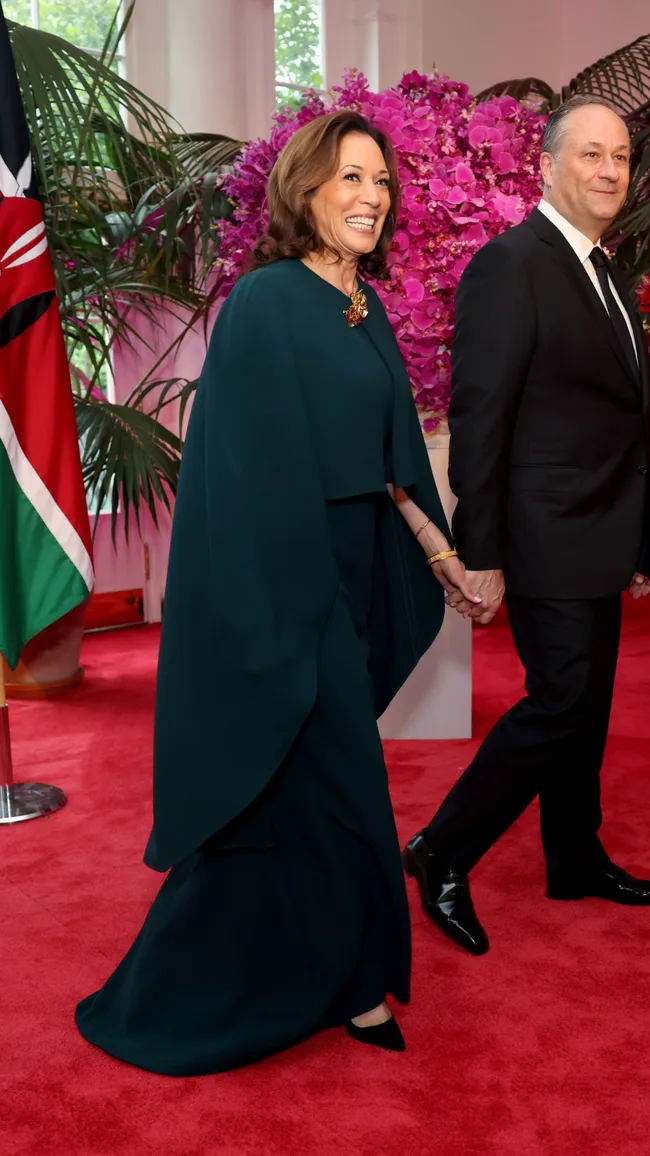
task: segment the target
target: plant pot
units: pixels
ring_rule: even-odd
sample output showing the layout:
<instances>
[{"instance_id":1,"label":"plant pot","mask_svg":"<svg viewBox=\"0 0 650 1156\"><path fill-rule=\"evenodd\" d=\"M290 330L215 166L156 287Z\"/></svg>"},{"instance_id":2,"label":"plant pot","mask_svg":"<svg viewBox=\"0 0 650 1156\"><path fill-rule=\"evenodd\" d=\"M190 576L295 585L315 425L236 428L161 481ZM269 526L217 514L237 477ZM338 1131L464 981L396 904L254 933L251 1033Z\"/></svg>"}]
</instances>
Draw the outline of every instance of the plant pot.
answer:
<instances>
[{"instance_id":1,"label":"plant pot","mask_svg":"<svg viewBox=\"0 0 650 1156\"><path fill-rule=\"evenodd\" d=\"M17 668L12 672L2 657L3 669L7 699L33 699L44 698L68 689L80 683L85 672L80 663L80 652L84 629L86 601L34 637L24 648Z\"/></svg>"}]
</instances>

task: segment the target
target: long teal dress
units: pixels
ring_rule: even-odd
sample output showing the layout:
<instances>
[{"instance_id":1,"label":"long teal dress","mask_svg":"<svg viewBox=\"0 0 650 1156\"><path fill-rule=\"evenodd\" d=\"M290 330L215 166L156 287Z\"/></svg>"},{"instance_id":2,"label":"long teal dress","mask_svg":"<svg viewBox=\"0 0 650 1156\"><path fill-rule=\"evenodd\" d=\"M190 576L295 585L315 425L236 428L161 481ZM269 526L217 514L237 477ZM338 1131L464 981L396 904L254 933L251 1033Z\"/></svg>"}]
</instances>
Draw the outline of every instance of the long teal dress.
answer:
<instances>
[{"instance_id":1,"label":"long teal dress","mask_svg":"<svg viewBox=\"0 0 650 1156\"><path fill-rule=\"evenodd\" d=\"M219 313L195 401L184 452L173 528L158 674L154 754L154 824L144 860L157 871L171 868L133 946L100 990L79 1003L76 1024L88 1040L120 1059L166 1075L198 1075L248 1064L377 1006L389 992L402 1002L409 999L410 927L400 855L376 719L436 636L443 616L443 594L427 566L424 553L386 492L386 482L405 488L435 524L448 533L399 350L381 302L368 286L369 318L352 329L343 314L350 300L299 261L285 260L241 279Z\"/></svg>"}]
</instances>

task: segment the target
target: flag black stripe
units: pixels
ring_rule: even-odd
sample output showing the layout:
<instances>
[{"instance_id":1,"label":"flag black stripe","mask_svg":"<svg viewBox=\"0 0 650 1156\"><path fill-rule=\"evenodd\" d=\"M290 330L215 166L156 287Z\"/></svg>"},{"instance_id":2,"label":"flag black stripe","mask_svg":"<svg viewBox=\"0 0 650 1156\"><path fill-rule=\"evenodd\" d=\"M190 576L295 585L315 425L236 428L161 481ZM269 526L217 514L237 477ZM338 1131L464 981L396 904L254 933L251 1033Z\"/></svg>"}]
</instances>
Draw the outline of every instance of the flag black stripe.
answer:
<instances>
[{"instance_id":1,"label":"flag black stripe","mask_svg":"<svg viewBox=\"0 0 650 1156\"><path fill-rule=\"evenodd\" d=\"M47 291L28 298L16 304L0 317L0 349L21 334L38 320L48 309L55 295L53 291Z\"/></svg>"},{"instance_id":2,"label":"flag black stripe","mask_svg":"<svg viewBox=\"0 0 650 1156\"><path fill-rule=\"evenodd\" d=\"M0 0L0 154L12 174L16 176L30 151L30 140L6 21ZM33 197L38 196L35 170L32 170L32 180L26 195Z\"/></svg>"}]
</instances>

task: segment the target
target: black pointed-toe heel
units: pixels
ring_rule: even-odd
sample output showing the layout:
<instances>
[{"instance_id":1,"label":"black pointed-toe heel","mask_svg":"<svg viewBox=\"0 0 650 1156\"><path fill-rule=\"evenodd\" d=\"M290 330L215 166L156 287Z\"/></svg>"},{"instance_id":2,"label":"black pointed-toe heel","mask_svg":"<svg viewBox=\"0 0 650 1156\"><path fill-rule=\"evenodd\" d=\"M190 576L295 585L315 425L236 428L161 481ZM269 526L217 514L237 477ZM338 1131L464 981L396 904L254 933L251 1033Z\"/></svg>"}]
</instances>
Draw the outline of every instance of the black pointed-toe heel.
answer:
<instances>
[{"instance_id":1,"label":"black pointed-toe heel","mask_svg":"<svg viewBox=\"0 0 650 1156\"><path fill-rule=\"evenodd\" d=\"M350 1037L360 1042L366 1043L387 1050L401 1052L406 1051L406 1043L396 1020L392 1017L379 1024L361 1028L350 1020L345 1024L346 1030Z\"/></svg>"}]
</instances>

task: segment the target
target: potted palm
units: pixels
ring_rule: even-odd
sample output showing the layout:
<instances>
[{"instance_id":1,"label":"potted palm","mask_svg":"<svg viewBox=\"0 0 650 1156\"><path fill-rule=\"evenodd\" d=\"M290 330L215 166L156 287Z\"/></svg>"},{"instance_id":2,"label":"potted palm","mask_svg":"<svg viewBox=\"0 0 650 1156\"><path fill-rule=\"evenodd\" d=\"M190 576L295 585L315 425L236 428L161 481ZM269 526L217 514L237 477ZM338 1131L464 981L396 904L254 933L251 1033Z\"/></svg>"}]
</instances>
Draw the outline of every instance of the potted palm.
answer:
<instances>
[{"instance_id":1,"label":"potted palm","mask_svg":"<svg viewBox=\"0 0 650 1156\"><path fill-rule=\"evenodd\" d=\"M229 212L229 203L218 187L218 175L238 154L240 143L223 136L184 134L162 107L135 88L114 67L115 52L134 10L131 1L122 20L115 16L100 58L88 53L53 34L7 21L39 178L65 336L68 347L84 474L90 509L110 512L114 542L119 510L127 536L132 515L139 531L141 508L148 509L156 525L160 504L168 508L176 487L182 445L180 433L166 427L160 416L161 406L177 398L183 406L195 383L159 376L159 367L168 362L189 328L205 325L218 290L212 271L217 245L216 223ZM7 675L8 686L68 685L77 672L84 615L78 614L32 642L23 656L22 669ZM113 354L119 346L142 347L149 369L125 400L117 404L107 393ZM167 339L170 314L178 321L175 337ZM155 412L148 412L148 398L156 399Z\"/></svg>"}]
</instances>

